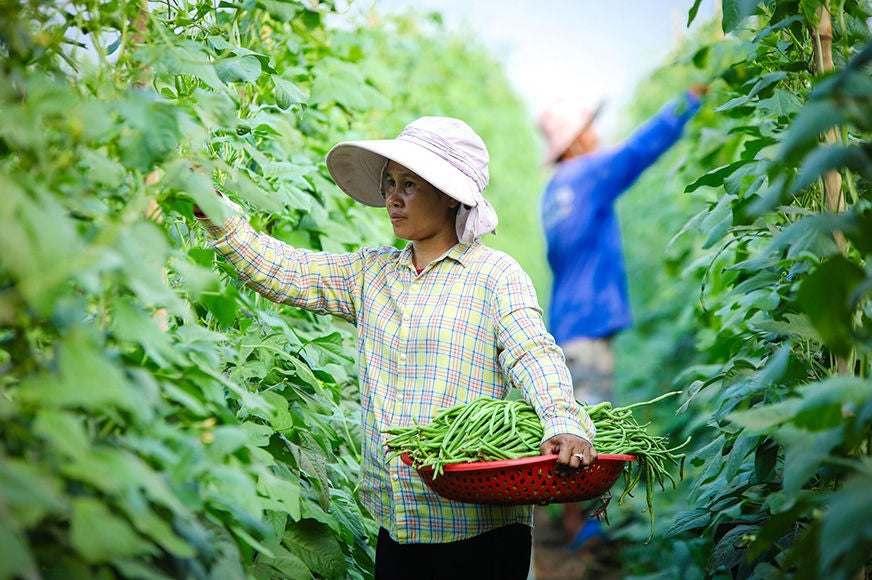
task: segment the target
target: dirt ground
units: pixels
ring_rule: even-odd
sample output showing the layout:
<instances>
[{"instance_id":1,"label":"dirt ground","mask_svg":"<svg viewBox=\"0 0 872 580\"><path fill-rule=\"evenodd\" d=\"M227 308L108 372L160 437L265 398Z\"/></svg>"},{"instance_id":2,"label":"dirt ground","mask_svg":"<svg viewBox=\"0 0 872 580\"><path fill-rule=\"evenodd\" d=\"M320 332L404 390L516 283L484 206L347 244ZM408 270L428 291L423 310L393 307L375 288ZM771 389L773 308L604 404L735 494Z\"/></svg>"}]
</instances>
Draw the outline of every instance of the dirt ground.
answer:
<instances>
[{"instance_id":1,"label":"dirt ground","mask_svg":"<svg viewBox=\"0 0 872 580\"><path fill-rule=\"evenodd\" d=\"M555 517L552 509L536 507L533 536L533 564L529 580L617 580L621 579L617 545L597 538L592 539L579 550L574 552L567 551L562 528L559 519Z\"/></svg>"}]
</instances>

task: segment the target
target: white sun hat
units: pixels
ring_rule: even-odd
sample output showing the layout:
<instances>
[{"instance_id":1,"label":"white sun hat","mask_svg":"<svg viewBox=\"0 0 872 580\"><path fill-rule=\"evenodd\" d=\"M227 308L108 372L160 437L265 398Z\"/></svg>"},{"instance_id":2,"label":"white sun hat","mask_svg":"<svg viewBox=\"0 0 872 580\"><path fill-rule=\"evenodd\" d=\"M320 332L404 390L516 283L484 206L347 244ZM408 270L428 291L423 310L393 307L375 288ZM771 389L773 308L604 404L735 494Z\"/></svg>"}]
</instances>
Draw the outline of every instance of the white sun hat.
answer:
<instances>
[{"instance_id":1,"label":"white sun hat","mask_svg":"<svg viewBox=\"0 0 872 580\"><path fill-rule=\"evenodd\" d=\"M497 223L497 214L481 194L489 182L488 166L489 156L484 141L464 122L456 118L427 116L420 118L406 126L396 139L352 141L337 144L328 153L326 159L327 168L339 188L352 198L368 206L385 207L385 201L382 191L383 172L388 161L392 160L413 172L444 193L462 204L457 220L457 231L459 240L467 242L495 230Z\"/></svg>"}]
</instances>

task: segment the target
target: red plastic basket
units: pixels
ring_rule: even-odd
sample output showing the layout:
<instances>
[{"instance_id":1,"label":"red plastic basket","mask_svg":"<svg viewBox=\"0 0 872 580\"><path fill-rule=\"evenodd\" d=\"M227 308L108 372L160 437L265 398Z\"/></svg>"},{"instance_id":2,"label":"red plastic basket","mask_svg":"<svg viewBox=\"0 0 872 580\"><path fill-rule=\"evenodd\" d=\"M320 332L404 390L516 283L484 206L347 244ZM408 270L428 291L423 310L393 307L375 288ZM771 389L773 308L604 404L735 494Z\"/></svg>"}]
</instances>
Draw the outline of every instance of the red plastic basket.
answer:
<instances>
[{"instance_id":1,"label":"red plastic basket","mask_svg":"<svg viewBox=\"0 0 872 580\"><path fill-rule=\"evenodd\" d=\"M418 474L433 491L446 498L466 503L512 505L562 503L594 499L607 493L617 480L628 461L636 461L636 456L620 454L599 454L596 462L592 465L564 476L555 474L557 455L547 455L510 460L464 463L446 465L442 473L434 479L432 467L416 467ZM405 452L401 457L404 463L414 467L414 461Z\"/></svg>"}]
</instances>

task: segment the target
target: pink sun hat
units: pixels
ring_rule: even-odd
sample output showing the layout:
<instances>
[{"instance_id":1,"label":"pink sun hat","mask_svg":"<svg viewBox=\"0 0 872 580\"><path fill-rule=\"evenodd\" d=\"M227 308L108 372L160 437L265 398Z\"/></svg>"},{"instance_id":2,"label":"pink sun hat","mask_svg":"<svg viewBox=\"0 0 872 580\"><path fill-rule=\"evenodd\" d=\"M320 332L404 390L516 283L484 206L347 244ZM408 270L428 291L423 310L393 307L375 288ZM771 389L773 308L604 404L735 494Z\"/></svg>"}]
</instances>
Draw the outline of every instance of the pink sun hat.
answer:
<instances>
[{"instance_id":1,"label":"pink sun hat","mask_svg":"<svg viewBox=\"0 0 872 580\"><path fill-rule=\"evenodd\" d=\"M584 107L577 102L570 99L564 98L555 101L542 112L539 118L539 127L546 140L545 162L551 164L557 161L570 146L579 134L590 127L603 108L605 102L600 102L595 108Z\"/></svg>"}]
</instances>

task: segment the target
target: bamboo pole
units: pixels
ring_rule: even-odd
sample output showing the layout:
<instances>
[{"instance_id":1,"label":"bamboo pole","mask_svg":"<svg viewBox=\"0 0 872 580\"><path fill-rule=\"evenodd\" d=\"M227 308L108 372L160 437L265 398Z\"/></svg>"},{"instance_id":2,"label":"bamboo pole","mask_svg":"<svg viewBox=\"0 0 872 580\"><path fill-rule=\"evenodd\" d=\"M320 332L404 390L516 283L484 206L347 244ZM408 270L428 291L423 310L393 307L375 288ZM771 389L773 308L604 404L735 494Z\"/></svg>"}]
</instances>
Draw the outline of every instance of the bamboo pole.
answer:
<instances>
[{"instance_id":1,"label":"bamboo pole","mask_svg":"<svg viewBox=\"0 0 872 580\"><path fill-rule=\"evenodd\" d=\"M815 75L819 76L830 72L834 70L832 51L833 32L831 15L828 9L823 6L817 9L818 23L814 33L814 55ZM829 170L824 177L824 187L826 207L829 212L838 213L845 211L845 199L842 189L842 179L837 170ZM826 143L833 144L838 141L838 134L835 127L830 127L823 136ZM843 251L845 246L845 240L842 232L834 232L834 237L840 250Z\"/></svg>"},{"instance_id":2,"label":"bamboo pole","mask_svg":"<svg viewBox=\"0 0 872 580\"><path fill-rule=\"evenodd\" d=\"M813 32L814 40L814 71L816 76L824 75L834 70L832 51L833 32L831 14L826 6L820 6L816 12L818 23ZM844 195L842 189L842 178L837 170L829 170L823 177L826 209L832 213L840 213L846 210ZM835 357L839 375L849 375L849 367L847 357ZM831 127L823 136L824 141L829 144L835 144L838 140L838 135L835 127ZM836 231L832 234L840 252L844 252L846 244L843 232Z\"/></svg>"},{"instance_id":3,"label":"bamboo pole","mask_svg":"<svg viewBox=\"0 0 872 580\"><path fill-rule=\"evenodd\" d=\"M815 75L819 76L830 72L834 70L832 51L833 32L831 14L827 6L820 6L816 12L818 22L814 32L814 55ZM842 189L842 178L839 172L835 170L830 170L823 177L826 208L830 213L840 213L846 210L845 199ZM848 358L839 356L836 360L838 374L843 375L849 374ZM832 234L840 252L844 253L846 245L845 237L841 231L836 231ZM838 140L838 135L835 127L831 127L823 136L824 141L829 144L835 144Z\"/></svg>"}]
</instances>

